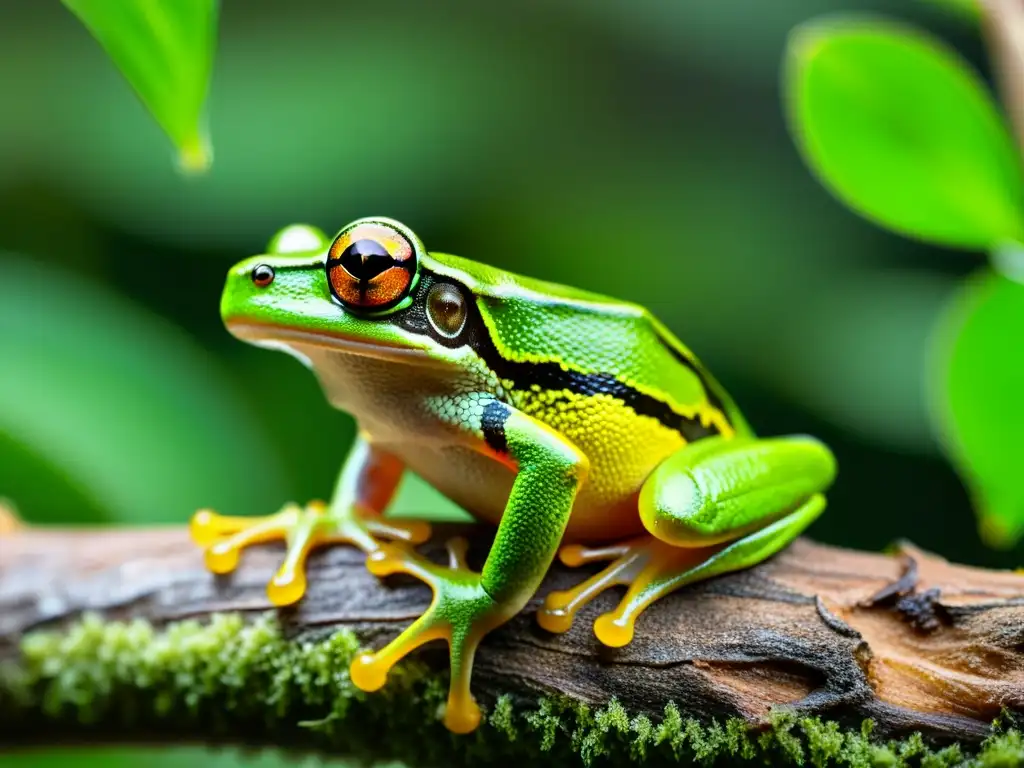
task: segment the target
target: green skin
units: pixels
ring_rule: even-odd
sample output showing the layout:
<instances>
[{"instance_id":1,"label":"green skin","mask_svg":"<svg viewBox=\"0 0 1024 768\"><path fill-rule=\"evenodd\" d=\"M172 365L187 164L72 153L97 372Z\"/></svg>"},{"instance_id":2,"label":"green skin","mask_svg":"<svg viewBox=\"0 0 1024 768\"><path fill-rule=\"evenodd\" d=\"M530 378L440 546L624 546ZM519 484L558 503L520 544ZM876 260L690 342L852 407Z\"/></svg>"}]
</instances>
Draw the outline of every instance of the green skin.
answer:
<instances>
[{"instance_id":1,"label":"green skin","mask_svg":"<svg viewBox=\"0 0 1024 768\"><path fill-rule=\"evenodd\" d=\"M809 437L756 438L737 408L691 353L641 307L523 277L452 256L426 252L417 236L395 221L377 218L369 220L392 227L411 243L419 261L412 287L397 305L382 311L364 311L344 304L333 294L326 266L332 238L309 226L288 227L271 242L269 253L242 262L230 271L220 306L226 325L241 339L294 354L315 370L330 401L353 412L361 429L326 513L299 516L287 531L291 571L303 564L302 542L319 533L362 546L374 573L411 572L431 585L436 595L429 610L386 649L357 659L352 671L354 682L369 691L383 685L389 665L421 642L444 637L451 647L452 684L447 725L455 731L471 731L479 718L467 689L473 656L480 637L518 612L535 593L573 521L579 518L584 539L607 522L609 531L646 529L664 549L702 547L709 555L694 566L659 565L648 557L644 578L635 581L617 613L599 619L598 636L616 646L632 638L632 618L650 602L688 583L756 564L789 543L825 509L822 494L835 476L835 461L825 445ZM415 542L423 536L395 523L390 530L368 529L366 516L384 511L406 464L475 514L499 493L499 525L494 543L480 574L462 567L461 545L453 546L450 568L430 563L398 544L380 543L377 534ZM679 447L666 455L644 456L648 442L640 441L623 459L596 436L590 443L563 433L558 420L530 407L528 388L519 391L521 376L536 375L534 391L564 387L548 380L569 370L608 389L597 393L579 384L580 397L608 407L608 423L618 430L661 429L643 408L669 402L669 417L681 419ZM453 280L473 306L468 322L478 323L477 341L446 342L428 306L422 329L409 326L430 280ZM442 461L416 466L419 454L401 455L403 442L379 437L393 430L427 446L435 440L459 447L469 470L445 474ZM605 481L598 496L585 495L614 462L627 461L647 478L636 488ZM496 484L483 503L473 484L488 486L490 477L475 473L474 456L507 466L515 476L511 486ZM260 286L253 278L258 266L273 268L273 282ZM232 540L238 547L261 539L247 532ZM405 366L410 374L394 379L385 371ZM603 425L590 423L582 434L595 435ZM583 507L605 510L587 519Z\"/></svg>"}]
</instances>

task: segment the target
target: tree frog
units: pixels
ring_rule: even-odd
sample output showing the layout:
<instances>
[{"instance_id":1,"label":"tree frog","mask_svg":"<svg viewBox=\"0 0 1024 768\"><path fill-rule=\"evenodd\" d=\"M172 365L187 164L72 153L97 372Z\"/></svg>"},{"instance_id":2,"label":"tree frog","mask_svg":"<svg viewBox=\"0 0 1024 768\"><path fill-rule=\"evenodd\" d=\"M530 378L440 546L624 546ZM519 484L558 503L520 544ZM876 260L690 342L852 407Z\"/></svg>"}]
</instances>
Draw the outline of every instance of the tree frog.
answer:
<instances>
[{"instance_id":1,"label":"tree frog","mask_svg":"<svg viewBox=\"0 0 1024 768\"><path fill-rule=\"evenodd\" d=\"M380 576L403 571L429 584L435 596L428 610L382 650L357 656L350 668L352 683L369 692L381 687L394 663L421 644L444 638L450 647L450 687L444 719L450 731L474 731L482 715L469 689L474 653L485 634L512 618L532 598L556 555L569 567L604 561L607 565L571 590L548 594L537 616L544 630L566 632L580 608L612 585L629 587L616 608L595 620L597 640L615 647L630 643L637 618L652 602L687 584L752 565L781 550L821 514L837 467L829 449L811 436L757 438L730 397L686 346L641 306L507 272L466 259L427 250L414 232L393 219L373 217L350 222L332 239L310 225L289 226L272 239L267 253L241 262L229 271L220 306L227 329L241 340L294 355L314 372L331 404L354 415L359 430L329 503L289 504L268 517L226 517L201 509L190 528L212 571L225 574L236 566L242 547L282 538L288 549L267 593L277 606L296 602L305 592L304 561L313 547L346 541L366 551L368 569ZM449 542L449 563L438 565L414 551L431 534L428 524L382 517L405 468L413 471L480 520L497 525L496 537L480 573L466 568L464 541Z\"/></svg>"}]
</instances>

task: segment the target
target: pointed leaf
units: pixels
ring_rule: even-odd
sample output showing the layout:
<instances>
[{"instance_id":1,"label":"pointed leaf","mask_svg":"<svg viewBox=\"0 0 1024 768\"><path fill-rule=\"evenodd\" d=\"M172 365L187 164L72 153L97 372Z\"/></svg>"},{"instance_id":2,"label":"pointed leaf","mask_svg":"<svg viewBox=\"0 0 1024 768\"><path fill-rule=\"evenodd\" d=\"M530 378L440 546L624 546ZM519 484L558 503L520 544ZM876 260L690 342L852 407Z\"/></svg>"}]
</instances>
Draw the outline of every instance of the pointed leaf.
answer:
<instances>
[{"instance_id":1,"label":"pointed leaf","mask_svg":"<svg viewBox=\"0 0 1024 768\"><path fill-rule=\"evenodd\" d=\"M177 147L181 166L188 171L203 171L211 162L211 151L203 120L203 110L209 82L215 45L217 13L217 0L62 0L91 32L134 89L142 101Z\"/></svg>"},{"instance_id":2,"label":"pointed leaf","mask_svg":"<svg viewBox=\"0 0 1024 768\"><path fill-rule=\"evenodd\" d=\"M1024 355L1020 355L1020 343L1024 336L1024 285L985 269L968 280L949 305L935 335L933 388L931 404L943 441L974 497L982 536L992 546L1008 546L1016 543L1024 532L1024 476L1021 459L1021 436L1024 432Z\"/></svg>"},{"instance_id":3,"label":"pointed leaf","mask_svg":"<svg viewBox=\"0 0 1024 768\"><path fill-rule=\"evenodd\" d=\"M950 246L984 249L1006 239L1024 240L1024 190L1018 153L996 104L977 74L956 54L940 42L913 29L889 23L847 19L810 24L799 28L790 41L784 81L794 136L806 160L827 187L851 208L880 224L901 233Z\"/></svg>"}]
</instances>

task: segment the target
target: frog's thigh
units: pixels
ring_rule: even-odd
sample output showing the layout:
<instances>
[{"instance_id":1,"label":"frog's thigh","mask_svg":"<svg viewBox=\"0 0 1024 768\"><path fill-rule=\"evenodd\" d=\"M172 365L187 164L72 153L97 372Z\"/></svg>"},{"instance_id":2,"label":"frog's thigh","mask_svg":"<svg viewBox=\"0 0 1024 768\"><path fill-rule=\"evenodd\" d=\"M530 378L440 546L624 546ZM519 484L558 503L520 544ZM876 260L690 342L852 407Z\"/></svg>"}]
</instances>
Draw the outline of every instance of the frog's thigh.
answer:
<instances>
[{"instance_id":1,"label":"frog's thigh","mask_svg":"<svg viewBox=\"0 0 1024 768\"><path fill-rule=\"evenodd\" d=\"M632 640L636 618L654 601L687 584L754 565L779 551L799 535L825 508L824 490L835 475L834 460L826 447L811 438L707 440L683 448L660 465L641 492L641 515L654 536L643 536L617 546L592 549L573 544L562 549L561 560L571 566L602 560L613 561L604 569L572 589L550 594L537 617L542 626L554 632L567 631L578 611L608 587L628 584L628 592L615 610L596 619L593 630L601 642L611 646L623 646Z\"/></svg>"},{"instance_id":2,"label":"frog's thigh","mask_svg":"<svg viewBox=\"0 0 1024 768\"><path fill-rule=\"evenodd\" d=\"M639 511L643 524L653 536L676 547L708 547L732 540L758 529L792 511L814 494L825 490L834 478L836 469L833 455L822 443L810 437L799 436L767 439L745 438L732 439L712 438L689 444L663 461L652 473L644 485L639 498Z\"/></svg>"}]
</instances>

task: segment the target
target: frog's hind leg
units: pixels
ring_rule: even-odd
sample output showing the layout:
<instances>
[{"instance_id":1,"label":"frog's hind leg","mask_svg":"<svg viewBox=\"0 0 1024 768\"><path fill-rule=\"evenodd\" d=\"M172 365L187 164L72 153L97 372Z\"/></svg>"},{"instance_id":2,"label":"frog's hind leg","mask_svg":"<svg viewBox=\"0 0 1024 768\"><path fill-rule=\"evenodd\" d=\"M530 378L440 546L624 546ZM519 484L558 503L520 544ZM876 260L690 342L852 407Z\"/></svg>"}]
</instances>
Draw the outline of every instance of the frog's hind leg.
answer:
<instances>
[{"instance_id":1,"label":"frog's hind leg","mask_svg":"<svg viewBox=\"0 0 1024 768\"><path fill-rule=\"evenodd\" d=\"M628 585L628 591L616 609L597 618L593 628L600 642L617 648L631 642L636 619L652 602L685 585L754 565L784 548L825 510L825 497L816 491L826 488L835 474L832 456L821 444L803 437L773 440L707 440L684 449L666 461L653 473L640 497L640 516L651 534L621 544L597 548L569 545L560 552L561 561L569 566L611 560L608 566L573 589L549 594L537 617L541 626L553 632L567 632L579 610L605 590L615 585Z\"/></svg>"},{"instance_id":2,"label":"frog's hind leg","mask_svg":"<svg viewBox=\"0 0 1024 768\"><path fill-rule=\"evenodd\" d=\"M568 631L577 612L607 588L618 585L629 585L627 593L614 610L598 617L594 624L595 635L604 645L622 647L632 641L636 620L645 609L659 599L688 584L754 565L782 549L798 536L825 508L825 498L817 494L796 510L767 527L730 544L707 548L677 548L650 536L641 537L621 546L624 552L604 569L573 589L550 593L537 617L543 628L553 632ZM611 548L596 550L579 548L561 559L568 565L601 559L590 555L595 552L606 554Z\"/></svg>"},{"instance_id":3,"label":"frog's hind leg","mask_svg":"<svg viewBox=\"0 0 1024 768\"><path fill-rule=\"evenodd\" d=\"M658 542L648 536L642 536L622 543L600 547L588 547L578 544L567 545L560 550L558 556L562 563L570 567L576 567L597 562L611 561L609 565L570 590L549 593L537 617L538 623L547 631L561 633L569 630L579 610L609 588L630 585L640 576L650 561L651 549L648 545L657 546Z\"/></svg>"}]
</instances>

